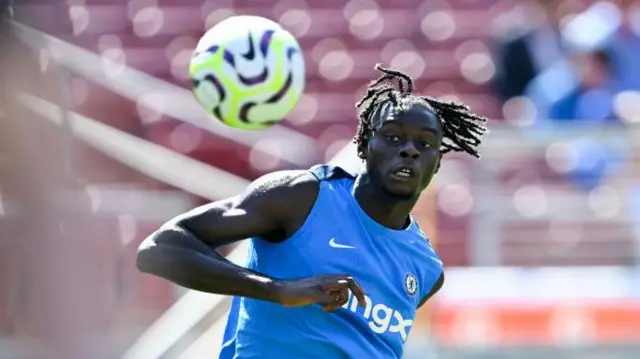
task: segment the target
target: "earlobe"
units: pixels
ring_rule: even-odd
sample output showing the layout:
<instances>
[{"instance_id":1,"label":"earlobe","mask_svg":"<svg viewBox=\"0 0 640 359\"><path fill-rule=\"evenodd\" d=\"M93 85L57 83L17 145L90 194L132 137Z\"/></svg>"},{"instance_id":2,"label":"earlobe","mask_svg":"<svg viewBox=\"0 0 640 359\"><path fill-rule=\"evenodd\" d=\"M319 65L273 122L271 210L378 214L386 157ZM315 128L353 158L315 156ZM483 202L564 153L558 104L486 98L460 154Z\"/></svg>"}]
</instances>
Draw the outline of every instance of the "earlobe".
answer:
<instances>
[{"instance_id":1,"label":"earlobe","mask_svg":"<svg viewBox=\"0 0 640 359\"><path fill-rule=\"evenodd\" d=\"M366 146L360 145L358 145L357 151L357 155L360 159L365 160L367 159L368 145L368 143Z\"/></svg>"}]
</instances>

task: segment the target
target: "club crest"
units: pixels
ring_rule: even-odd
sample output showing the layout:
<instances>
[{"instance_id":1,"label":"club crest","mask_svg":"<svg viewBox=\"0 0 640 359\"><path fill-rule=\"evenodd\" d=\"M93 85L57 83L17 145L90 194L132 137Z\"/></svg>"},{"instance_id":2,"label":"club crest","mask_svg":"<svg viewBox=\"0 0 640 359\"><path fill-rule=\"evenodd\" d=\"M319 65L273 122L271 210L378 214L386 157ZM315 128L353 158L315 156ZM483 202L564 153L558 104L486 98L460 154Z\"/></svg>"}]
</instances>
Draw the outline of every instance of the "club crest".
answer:
<instances>
[{"instance_id":1,"label":"club crest","mask_svg":"<svg viewBox=\"0 0 640 359\"><path fill-rule=\"evenodd\" d=\"M412 296L415 295L418 289L418 283L416 278L413 274L409 273L408 273L405 278L405 288L408 294Z\"/></svg>"}]
</instances>

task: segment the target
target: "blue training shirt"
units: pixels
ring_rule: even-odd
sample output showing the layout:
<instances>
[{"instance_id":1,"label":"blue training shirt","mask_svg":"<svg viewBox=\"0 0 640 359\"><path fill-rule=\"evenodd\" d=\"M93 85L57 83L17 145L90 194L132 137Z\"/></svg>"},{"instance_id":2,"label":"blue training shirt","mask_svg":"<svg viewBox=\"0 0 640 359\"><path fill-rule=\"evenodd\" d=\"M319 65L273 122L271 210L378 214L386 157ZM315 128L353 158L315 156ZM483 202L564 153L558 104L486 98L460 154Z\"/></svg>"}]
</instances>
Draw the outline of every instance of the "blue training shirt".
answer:
<instances>
[{"instance_id":1,"label":"blue training shirt","mask_svg":"<svg viewBox=\"0 0 640 359\"><path fill-rule=\"evenodd\" d=\"M233 297L220 359L279 358L332 358L377 359L402 358L403 347L413 323L417 307L423 298L429 294L442 272L442 262L412 217L410 226L403 230L389 229L371 219L361 208L353 195L354 177L338 167L321 165L310 170L321 181L318 197L303 226L287 240L277 244L269 243L258 237L251 239L247 267L257 272L279 279L295 279L303 277L332 274L350 274L367 292L365 308L359 306L355 297L351 294L348 302L335 312L324 312L320 305L291 308L269 302L245 298Z\"/></svg>"}]
</instances>

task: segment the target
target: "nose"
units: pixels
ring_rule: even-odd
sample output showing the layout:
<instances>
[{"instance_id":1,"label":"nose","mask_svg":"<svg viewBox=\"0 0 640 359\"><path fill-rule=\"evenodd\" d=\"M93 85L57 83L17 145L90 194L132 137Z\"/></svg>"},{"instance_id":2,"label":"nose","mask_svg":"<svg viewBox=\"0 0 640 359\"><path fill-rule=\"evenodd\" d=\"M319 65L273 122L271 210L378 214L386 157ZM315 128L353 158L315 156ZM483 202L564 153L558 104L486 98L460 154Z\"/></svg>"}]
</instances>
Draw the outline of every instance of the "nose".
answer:
<instances>
[{"instance_id":1,"label":"nose","mask_svg":"<svg viewBox=\"0 0 640 359\"><path fill-rule=\"evenodd\" d=\"M420 153L419 152L413 145L409 144L402 149L400 154L402 158L405 158L418 159Z\"/></svg>"}]
</instances>

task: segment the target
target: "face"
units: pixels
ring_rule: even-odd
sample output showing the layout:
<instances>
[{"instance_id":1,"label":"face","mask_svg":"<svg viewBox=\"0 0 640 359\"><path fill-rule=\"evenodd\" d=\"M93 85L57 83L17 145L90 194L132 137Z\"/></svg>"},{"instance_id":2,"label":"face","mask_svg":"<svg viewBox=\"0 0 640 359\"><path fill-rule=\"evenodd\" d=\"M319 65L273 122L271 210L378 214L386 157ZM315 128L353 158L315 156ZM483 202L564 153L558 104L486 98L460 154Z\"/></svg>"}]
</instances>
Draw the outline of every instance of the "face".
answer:
<instances>
[{"instance_id":1,"label":"face","mask_svg":"<svg viewBox=\"0 0 640 359\"><path fill-rule=\"evenodd\" d=\"M580 55L575 55L573 59L573 63L582 86L588 89L598 88L606 85L610 78L610 74L606 64L594 54L584 54Z\"/></svg>"},{"instance_id":2,"label":"face","mask_svg":"<svg viewBox=\"0 0 640 359\"><path fill-rule=\"evenodd\" d=\"M383 105L373 124L373 135L369 141L366 156L367 171L374 184L393 196L404 198L412 198L417 196L424 190L431 180L440 159L440 147L442 139L442 126L438 117L426 106L419 104L408 105L403 111L396 111L391 104Z\"/></svg>"}]
</instances>

